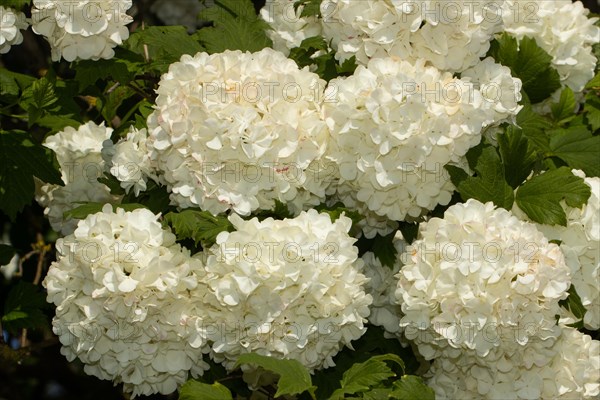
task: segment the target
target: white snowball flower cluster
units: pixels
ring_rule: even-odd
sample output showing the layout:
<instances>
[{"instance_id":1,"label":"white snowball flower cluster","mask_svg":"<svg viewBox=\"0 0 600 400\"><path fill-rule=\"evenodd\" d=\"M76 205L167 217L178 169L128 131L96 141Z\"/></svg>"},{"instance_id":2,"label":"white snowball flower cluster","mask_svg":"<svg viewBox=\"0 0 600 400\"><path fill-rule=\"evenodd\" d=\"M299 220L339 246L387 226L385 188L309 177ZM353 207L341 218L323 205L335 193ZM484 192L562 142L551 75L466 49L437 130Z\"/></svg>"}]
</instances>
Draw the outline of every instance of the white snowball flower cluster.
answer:
<instances>
[{"instance_id":1,"label":"white snowball flower cluster","mask_svg":"<svg viewBox=\"0 0 600 400\"><path fill-rule=\"evenodd\" d=\"M8 52L12 46L21 44L23 40L23 36L20 30L27 29L28 25L25 14L3 6L0 6L0 54L4 54Z\"/></svg>"},{"instance_id":2,"label":"white snowball flower cluster","mask_svg":"<svg viewBox=\"0 0 600 400\"><path fill-rule=\"evenodd\" d=\"M48 300L57 306L53 327L63 346L61 352L70 361L79 358L85 365L85 373L124 384L124 390L135 395L148 395L154 393L170 394L187 380L189 370L194 375L200 374L209 366L202 361L203 342L190 345L187 322L188 312L192 309L189 291L203 291L198 282L204 274L203 265L199 257L191 257L188 250L175 243L175 235L162 228L157 216L145 208L127 212L120 209L113 213L112 205L105 205L102 212L89 216L79 223L74 233L57 241L58 260L52 264L43 284L48 293Z\"/></svg>"},{"instance_id":3,"label":"white snowball flower cluster","mask_svg":"<svg viewBox=\"0 0 600 400\"><path fill-rule=\"evenodd\" d=\"M298 0L267 0L264 7L260 11L260 17L270 25L272 29L267 31L267 35L273 42L273 48L287 56L292 48L299 47L303 40L312 37L318 36L322 34L322 29L321 22L315 17L302 17L301 15L304 8L304 4L295 9L295 4Z\"/></svg>"},{"instance_id":4,"label":"white snowball flower cluster","mask_svg":"<svg viewBox=\"0 0 600 400\"><path fill-rule=\"evenodd\" d=\"M106 163L106 167L115 178L120 181L120 185L128 194L132 189L136 196L141 192L146 190L149 177L155 180L158 180L153 171L154 169L147 146L147 133L146 129L139 130L133 127L131 127L126 137L114 145L110 139L103 143L102 156Z\"/></svg>"},{"instance_id":5,"label":"white snowball flower cluster","mask_svg":"<svg viewBox=\"0 0 600 400\"><path fill-rule=\"evenodd\" d=\"M63 213L77 207L79 202L113 202L118 199L111 195L108 187L96 180L102 176L106 165L101 154L103 142L110 138L113 130L103 125L98 125L91 121L77 128L67 127L63 130L46 138L44 146L54 151L60 166L64 186L37 183L36 199L44 208L53 229L66 235L74 231L77 221L70 219L64 219Z\"/></svg>"},{"instance_id":6,"label":"white snowball flower cluster","mask_svg":"<svg viewBox=\"0 0 600 400\"><path fill-rule=\"evenodd\" d=\"M472 147L479 143L483 128L519 111L515 104L520 98L519 91L511 88L509 82L519 87L521 83L496 64L486 60L483 66L469 72L483 88L482 80L488 77L500 81L502 90L509 90L514 99L512 104L502 96L501 102L491 101L470 83L471 77L464 81L434 68L425 66L423 59L414 64L390 57L371 60L367 67L359 66L352 77L332 79L330 86L336 88L337 102L325 104L325 116L333 136L328 157L339 165L341 177L337 188L339 197L349 206L355 203L363 203L369 210L393 220L403 220L406 216L419 217L423 211L432 209L439 204L449 204L454 188L443 165L458 161Z\"/></svg>"},{"instance_id":7,"label":"white snowball flower cluster","mask_svg":"<svg viewBox=\"0 0 600 400\"><path fill-rule=\"evenodd\" d=\"M204 8L214 6L214 0L156 0L149 9L158 16L158 18L168 25L182 25L187 27L189 32L194 32L199 24L198 15Z\"/></svg>"},{"instance_id":8,"label":"white snowball flower cluster","mask_svg":"<svg viewBox=\"0 0 600 400\"><path fill-rule=\"evenodd\" d=\"M497 2L490 0L475 2L464 0L450 2L434 1L336 0L324 0L320 6L321 18L311 17L301 17L301 8L294 10L294 0L269 0L261 12L262 17L270 24L275 48L287 54L291 48L298 47L303 39L322 34L336 51L336 58L342 62L355 56L358 65L365 65L373 58L396 56L406 60L424 59L439 69L459 72L476 64L489 48L493 35L501 29L502 20Z\"/></svg>"},{"instance_id":9,"label":"white snowball flower cluster","mask_svg":"<svg viewBox=\"0 0 600 400\"><path fill-rule=\"evenodd\" d=\"M232 51L210 55L201 52L194 56L184 55L179 62L172 64L159 83L156 111L148 118L149 136L148 147L175 204L181 207L199 207L215 214L231 209L244 216L257 209L271 209L277 199L296 211L319 204L324 197L326 186L325 180L314 187L319 182L309 175L319 172L315 166L326 150L329 133L320 115L325 82L306 68L300 70L295 63L276 51L267 48L255 53Z\"/></svg>"},{"instance_id":10,"label":"white snowball flower cluster","mask_svg":"<svg viewBox=\"0 0 600 400\"><path fill-rule=\"evenodd\" d=\"M600 342L572 328L563 327L557 338L532 342L525 351L501 352L482 359L465 354L458 359L439 358L435 360L429 373L431 377L427 384L435 390L436 399L445 400L464 399L507 400L596 399L600 391Z\"/></svg>"},{"instance_id":11,"label":"white snowball flower cluster","mask_svg":"<svg viewBox=\"0 0 600 400\"><path fill-rule=\"evenodd\" d=\"M134 20L125 12L132 7L132 0L85 0L77 1L55 0L34 0L32 11L32 29L36 34L44 36L49 43L52 51L52 61L59 61L62 56L66 61L109 59L114 56L114 47L123 43L129 36L129 32L126 26Z\"/></svg>"},{"instance_id":12,"label":"white snowball flower cluster","mask_svg":"<svg viewBox=\"0 0 600 400\"><path fill-rule=\"evenodd\" d=\"M545 235L548 240L560 240L560 247L565 256L566 262L571 269L572 283L586 310L583 321L585 327L592 330L600 329L600 177L586 177L583 171L573 170L574 175L584 178L584 182L591 188L591 195L586 205L580 209L568 206L563 200L562 205L567 215L567 226L553 225L555 226L536 224L537 228ZM527 220L527 216L515 205L513 213L522 219ZM577 322L564 310L563 316L566 323Z\"/></svg>"},{"instance_id":13,"label":"white snowball flower cluster","mask_svg":"<svg viewBox=\"0 0 600 400\"><path fill-rule=\"evenodd\" d=\"M212 294L202 299L202 304L216 325L207 331L211 344L211 356L231 370L240 354L255 352L272 357L298 360L310 370L333 366L332 358L344 347L363 335L372 298L363 289L367 280L362 273L363 264L353 243L357 240L347 235L352 223L349 218L342 216L332 223L329 216L310 209L293 219L278 220L266 219L260 223L256 217L246 222L234 213L230 218L237 231L220 233L214 246L207 251L206 280Z\"/></svg>"},{"instance_id":14,"label":"white snowball flower cluster","mask_svg":"<svg viewBox=\"0 0 600 400\"><path fill-rule=\"evenodd\" d=\"M523 0L505 0L502 6L503 10L504 30L520 40L525 36L532 37L540 47L546 51L552 58L552 66L557 69L564 86L568 86L575 92L581 91L589 80L593 78L597 59L593 54L592 45L600 41L600 28L594 25L598 18L588 18L589 10L585 8L580 1L562 0L547 0L534 2Z\"/></svg>"},{"instance_id":15,"label":"white snowball flower cluster","mask_svg":"<svg viewBox=\"0 0 600 400\"><path fill-rule=\"evenodd\" d=\"M408 248L395 294L404 314L400 323L408 340L414 340L425 359L441 357L453 358L465 353L484 357L497 348L525 346L532 338L551 336L556 328L555 316L560 313L559 300L566 298L571 281L570 271L558 246L549 242L534 224L521 221L504 209L496 209L492 203L483 204L471 198L465 203L452 206L445 212L443 219L433 218L420 226L418 239Z\"/></svg>"},{"instance_id":16,"label":"white snowball flower cluster","mask_svg":"<svg viewBox=\"0 0 600 400\"><path fill-rule=\"evenodd\" d=\"M366 292L372 296L373 300L371 307L371 312L368 319L372 325L384 327L384 337L391 338L403 339L400 324L401 310L396 301L395 292L398 280L396 276L402 266L399 256L391 268L382 264L378 257L373 252L366 252L362 257L364 264L364 275L371 280L365 286ZM392 242L398 254L402 254L405 250L407 245L400 231L397 231Z\"/></svg>"}]
</instances>

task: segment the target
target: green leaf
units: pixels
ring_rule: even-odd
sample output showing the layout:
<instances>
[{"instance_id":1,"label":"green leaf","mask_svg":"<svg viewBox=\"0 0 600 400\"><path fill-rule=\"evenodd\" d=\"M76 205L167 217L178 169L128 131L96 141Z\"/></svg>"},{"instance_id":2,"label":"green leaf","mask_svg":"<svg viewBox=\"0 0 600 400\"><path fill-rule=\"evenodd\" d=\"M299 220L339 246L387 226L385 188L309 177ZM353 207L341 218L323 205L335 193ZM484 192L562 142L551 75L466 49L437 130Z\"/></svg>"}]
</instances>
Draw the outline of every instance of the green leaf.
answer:
<instances>
[{"instance_id":1,"label":"green leaf","mask_svg":"<svg viewBox=\"0 0 600 400\"><path fill-rule=\"evenodd\" d=\"M102 211L102 209L106 203L88 202L72 209L64 212L63 218L85 219L88 215L97 213ZM117 208L121 208L127 211L132 211L136 209L143 208L148 208L141 204L131 203L126 204L112 204L113 210L115 212Z\"/></svg>"},{"instance_id":2,"label":"green leaf","mask_svg":"<svg viewBox=\"0 0 600 400\"><path fill-rule=\"evenodd\" d=\"M300 17L312 17L310 16L321 17L320 11L320 7L322 0L298 0L293 4L296 10L301 6L303 6L302 13L301 11Z\"/></svg>"},{"instance_id":3,"label":"green leaf","mask_svg":"<svg viewBox=\"0 0 600 400\"><path fill-rule=\"evenodd\" d=\"M6 265L9 264L13 257L16 253L16 250L11 246L3 244L0 244L0 266Z\"/></svg>"},{"instance_id":4,"label":"green leaf","mask_svg":"<svg viewBox=\"0 0 600 400\"><path fill-rule=\"evenodd\" d=\"M47 319L43 311L48 305L45 300L45 295L38 286L32 284L21 280L18 284L11 289L6 300L2 322L3 327L7 328L10 332L16 332L23 328L37 328L45 325Z\"/></svg>"},{"instance_id":5,"label":"green leaf","mask_svg":"<svg viewBox=\"0 0 600 400\"><path fill-rule=\"evenodd\" d=\"M402 378L394 383L395 390L392 392L391 397L400 400L435 400L435 394L432 388L428 387L423 381L421 377L410 375L404 375Z\"/></svg>"},{"instance_id":6,"label":"green leaf","mask_svg":"<svg viewBox=\"0 0 600 400\"><path fill-rule=\"evenodd\" d=\"M514 199L513 191L506 181L504 168L496 151L492 146L485 146L481 152L481 154L477 159L474 169L478 175L475 177L470 177L455 183L463 201L473 198L485 203L491 201L499 207L507 209L511 209Z\"/></svg>"},{"instance_id":7,"label":"green leaf","mask_svg":"<svg viewBox=\"0 0 600 400\"><path fill-rule=\"evenodd\" d=\"M600 84L595 90L590 92L586 94L585 98L585 102L583 107L583 111L587 122L592 130L592 131L596 131L600 130Z\"/></svg>"},{"instance_id":8,"label":"green leaf","mask_svg":"<svg viewBox=\"0 0 600 400\"><path fill-rule=\"evenodd\" d=\"M199 14L202 20L211 21L214 25L199 30L196 35L209 53L219 53L228 50L238 50L255 52L271 46L273 42L266 36L266 30L271 28L266 22L257 17L252 0L215 0L215 5L204 10Z\"/></svg>"},{"instance_id":9,"label":"green leaf","mask_svg":"<svg viewBox=\"0 0 600 400\"><path fill-rule=\"evenodd\" d=\"M395 231L385 236L381 236L378 234L375 236L371 250L376 256L383 265L392 268L396 262L397 258L397 250L394 244L393 240L396 232Z\"/></svg>"},{"instance_id":10,"label":"green leaf","mask_svg":"<svg viewBox=\"0 0 600 400\"><path fill-rule=\"evenodd\" d=\"M527 104L519 113L516 118L516 125L522 130L522 134L527 138L537 151L544 153L550 151L548 134L546 134L546 130L551 129L552 125L551 121L544 117L534 112L531 106Z\"/></svg>"},{"instance_id":11,"label":"green leaf","mask_svg":"<svg viewBox=\"0 0 600 400\"><path fill-rule=\"evenodd\" d=\"M34 176L48 183L63 185L60 174L50 160L44 148L31 142L27 134L16 132L6 132L0 131L0 177L0 209L4 212L13 220L23 207L31 202L35 191Z\"/></svg>"},{"instance_id":12,"label":"green leaf","mask_svg":"<svg viewBox=\"0 0 600 400\"><path fill-rule=\"evenodd\" d=\"M0 96L7 96L13 98L19 95L19 92L25 89L33 84L36 80L36 79L28 75L13 72L4 68L0 68Z\"/></svg>"},{"instance_id":13,"label":"green leaf","mask_svg":"<svg viewBox=\"0 0 600 400\"><path fill-rule=\"evenodd\" d=\"M575 112L576 102L575 97L573 91L569 87L565 87L562 91L558 103L551 104L552 117L558 124L562 124L567 122L571 120L575 117Z\"/></svg>"},{"instance_id":14,"label":"green leaf","mask_svg":"<svg viewBox=\"0 0 600 400\"><path fill-rule=\"evenodd\" d=\"M36 81L30 86L23 91L19 104L24 109L28 111L29 115L29 126L33 125L44 113L44 111L55 111L60 107L55 107L51 109L49 107L55 104L59 99L55 92L54 85L47 79L44 77Z\"/></svg>"},{"instance_id":15,"label":"green leaf","mask_svg":"<svg viewBox=\"0 0 600 400\"><path fill-rule=\"evenodd\" d=\"M169 194L166 187L158 185L153 181L149 180L147 183L147 189L143 192L139 193L139 195L135 196L133 191L129 191L131 192L123 198L123 202L130 203L137 203L144 204L149 209L156 214L166 212L169 208L170 201Z\"/></svg>"},{"instance_id":16,"label":"green leaf","mask_svg":"<svg viewBox=\"0 0 600 400\"><path fill-rule=\"evenodd\" d=\"M537 159L535 152L530 144L528 139L523 135L522 130L512 126L507 126L504 133L498 135L498 141L500 154L503 162L506 181L513 189L517 187L524 182L531 172Z\"/></svg>"},{"instance_id":17,"label":"green leaf","mask_svg":"<svg viewBox=\"0 0 600 400\"><path fill-rule=\"evenodd\" d=\"M348 395L369 391L373 388L389 378L397 376L388 365L384 361L393 361L400 365L403 370L405 365L398 356L391 354L386 355L374 356L364 362L355 364L348 370L344 374L342 380L340 381L341 387L331 394L330 400L344 399Z\"/></svg>"},{"instance_id":18,"label":"green leaf","mask_svg":"<svg viewBox=\"0 0 600 400\"><path fill-rule=\"evenodd\" d=\"M253 218L255 216L261 221L265 219L270 217L276 219L293 218L293 214L289 210L287 205L279 200L275 200L275 204L271 210L263 210L258 212L253 216L249 218Z\"/></svg>"},{"instance_id":19,"label":"green leaf","mask_svg":"<svg viewBox=\"0 0 600 400\"><path fill-rule=\"evenodd\" d=\"M146 55L146 49L151 63L147 68L163 73L168 70L169 65L180 60L181 56L185 54L194 55L199 52L204 50L195 37L189 35L185 27L181 26L151 26L144 29L139 29L132 33L130 37L125 44L127 48L137 54L144 56ZM134 69L136 64L132 64L129 68Z\"/></svg>"},{"instance_id":20,"label":"green leaf","mask_svg":"<svg viewBox=\"0 0 600 400\"><path fill-rule=\"evenodd\" d=\"M600 176L600 136L592 136L585 126L575 126L567 129L559 129L551 132L550 147L551 151L550 155L560 158L567 163L570 167L583 170L587 176Z\"/></svg>"},{"instance_id":21,"label":"green leaf","mask_svg":"<svg viewBox=\"0 0 600 400\"><path fill-rule=\"evenodd\" d=\"M577 208L581 208L586 203L590 196L591 192L590 188L584 183L583 179L572 174L569 168L562 167L557 169L548 171L540 175L534 177L526 182L517 190L516 197L517 204L521 210L525 212L530 219L541 224L566 226L567 221L565 212L559 202L564 199L569 206Z\"/></svg>"},{"instance_id":22,"label":"green leaf","mask_svg":"<svg viewBox=\"0 0 600 400\"><path fill-rule=\"evenodd\" d=\"M201 243L204 248L209 247L215 243L217 235L224 231L232 232L234 230L233 226L225 216L213 216L209 211L187 209L180 212L170 212L165 215L164 219L165 223L171 226L179 239L189 238L194 240L197 243Z\"/></svg>"},{"instance_id":23,"label":"green leaf","mask_svg":"<svg viewBox=\"0 0 600 400\"><path fill-rule=\"evenodd\" d=\"M491 55L497 62L510 68L513 76L518 77L523 82L523 89L532 103L537 103L542 101L549 97L552 93L561 87L559 74L551 65L552 57L545 51L537 45L534 39L527 37L523 37L517 45L517 40L504 32L500 37L492 42L488 55Z\"/></svg>"},{"instance_id":24,"label":"green leaf","mask_svg":"<svg viewBox=\"0 0 600 400\"><path fill-rule=\"evenodd\" d=\"M93 85L99 80L104 80L110 78L123 84L130 82L136 74L136 68L130 68L134 64L123 61L118 58L114 58L110 60L95 60L97 61L87 60L78 61L73 67L76 72L75 78L78 82L81 90ZM140 58L141 63L144 58Z\"/></svg>"},{"instance_id":25,"label":"green leaf","mask_svg":"<svg viewBox=\"0 0 600 400\"><path fill-rule=\"evenodd\" d=\"M232 395L228 388L217 382L210 384L200 382L196 380L188 380L182 387L179 394L179 400L233 400Z\"/></svg>"},{"instance_id":26,"label":"green leaf","mask_svg":"<svg viewBox=\"0 0 600 400\"><path fill-rule=\"evenodd\" d=\"M278 383L278 389L274 397L298 394L308 391L314 397L314 392L316 388L312 385L310 374L302 364L296 360L278 359L264 356L253 353L249 353L240 355L236 364L236 368L243 364L255 364L267 370L280 375Z\"/></svg>"},{"instance_id":27,"label":"green leaf","mask_svg":"<svg viewBox=\"0 0 600 400\"><path fill-rule=\"evenodd\" d=\"M62 130L68 126L72 127L77 128L81 125L81 122L70 118L66 116L48 114L38 119L36 123L40 126L51 129L50 130L49 134L53 134L58 132Z\"/></svg>"}]
</instances>

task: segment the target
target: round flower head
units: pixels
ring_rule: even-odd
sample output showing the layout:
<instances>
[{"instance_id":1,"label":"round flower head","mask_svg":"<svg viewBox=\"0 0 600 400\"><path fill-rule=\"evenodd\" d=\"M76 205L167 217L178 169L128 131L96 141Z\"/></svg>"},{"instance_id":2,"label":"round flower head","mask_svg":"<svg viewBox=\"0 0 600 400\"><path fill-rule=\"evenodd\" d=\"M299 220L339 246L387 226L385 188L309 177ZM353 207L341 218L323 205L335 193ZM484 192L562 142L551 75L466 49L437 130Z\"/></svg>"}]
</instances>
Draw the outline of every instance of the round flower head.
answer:
<instances>
[{"instance_id":1,"label":"round flower head","mask_svg":"<svg viewBox=\"0 0 600 400\"><path fill-rule=\"evenodd\" d=\"M240 354L253 352L278 358L297 360L310 370L333 366L332 358L342 348L362 336L366 329L364 325L372 299L364 290L363 286L367 280L361 272L364 263L358 258L358 249L353 245L355 240L347 234L352 224L349 218L342 216L332 223L329 216L310 209L293 219L275 220L269 218L259 222L257 218L247 221L234 214L229 218L237 231L219 233L216 244L208 250L206 264L206 281L212 293L202 300L202 306L206 309L215 325L207 337L212 342L211 356L229 369L233 368Z\"/></svg>"},{"instance_id":2,"label":"round flower head","mask_svg":"<svg viewBox=\"0 0 600 400\"><path fill-rule=\"evenodd\" d=\"M374 0L357 1L353 0L326 0L321 3L321 9L323 33L328 42L331 41L338 60L343 61L355 56L358 65L367 65L370 59L395 56L405 60L413 60L422 59L439 69L454 72L460 72L476 64L487 52L494 34L501 29L502 20L497 2L490 0L475 2L464 0L449 2L442 0L396 1ZM277 31L282 24L274 27Z\"/></svg>"},{"instance_id":3,"label":"round flower head","mask_svg":"<svg viewBox=\"0 0 600 400\"><path fill-rule=\"evenodd\" d=\"M267 48L255 53L232 51L216 54L199 53L194 56L184 55L179 62L172 64L159 83L156 111L148 118L149 134L149 149L165 183L172 192L171 201L181 207L199 207L215 214L231 209L243 216L257 209L272 209L276 200L289 204L294 211L319 204L327 182L318 183L311 175L320 171L315 166L327 147L328 131L320 116L320 103L323 99L324 81L306 68L300 70L295 63L276 51Z\"/></svg>"},{"instance_id":4,"label":"round flower head","mask_svg":"<svg viewBox=\"0 0 600 400\"><path fill-rule=\"evenodd\" d=\"M547 0L534 2L523 0L505 0L502 5L502 14L504 25L504 30L520 40L525 36L535 39L536 43L552 57L552 65L559 73L563 86L568 86L575 92L581 91L587 82L593 78L597 60L593 53L592 45L600 42L600 27L595 26L596 18L588 18L589 10L585 8L580 1L562 0Z\"/></svg>"},{"instance_id":5,"label":"round flower head","mask_svg":"<svg viewBox=\"0 0 600 400\"><path fill-rule=\"evenodd\" d=\"M0 54L4 54L8 52L13 45L18 45L22 43L23 37L20 31L21 30L27 29L28 25L24 13L13 10L13 9L0 6Z\"/></svg>"},{"instance_id":6,"label":"round flower head","mask_svg":"<svg viewBox=\"0 0 600 400\"><path fill-rule=\"evenodd\" d=\"M65 186L45 184L38 181L36 199L44 208L53 229L66 235L72 233L78 221L64 217L63 213L77 207L79 202L112 202L119 199L111 195L108 187L96 180L104 175L105 163L101 154L103 142L110 139L113 129L90 121L77 129L70 127L46 138L44 146L54 151L58 161Z\"/></svg>"},{"instance_id":7,"label":"round flower head","mask_svg":"<svg viewBox=\"0 0 600 400\"><path fill-rule=\"evenodd\" d=\"M129 36L129 32L126 26L134 20L125 13L132 5L132 0L84 0L75 2L63 0L34 0L32 11L32 29L36 34L44 36L49 43L52 51L52 61L59 61L62 56L66 61L109 59L114 56L114 47L123 43Z\"/></svg>"},{"instance_id":8,"label":"round flower head","mask_svg":"<svg viewBox=\"0 0 600 400\"><path fill-rule=\"evenodd\" d=\"M531 342L523 349L502 352L481 358L466 354L457 359L439 358L435 360L428 375L431 377L427 384L435 390L436 399L444 400L465 399L502 400L565 399L596 399L600 391L600 342L572 328L564 327L558 330L558 336L551 339Z\"/></svg>"},{"instance_id":9,"label":"round flower head","mask_svg":"<svg viewBox=\"0 0 600 400\"><path fill-rule=\"evenodd\" d=\"M209 366L202 361L203 342L197 340L192 347L189 332L194 318L188 318L191 307L189 292L206 290L197 283L204 275L203 264L199 258L190 256L190 252L175 243L175 236L169 231L163 230L157 216L145 209L138 209L128 213L119 208L115 213L110 205L106 205L100 213L94 214L81 221L73 234L57 241L58 260L51 265L43 284L48 293L48 300L57 306L52 328L63 345L61 352L70 361L79 358L85 365L85 373L124 384L124 390L134 395L158 393L169 394L187 380L189 370L194 375L200 374Z\"/></svg>"},{"instance_id":10,"label":"round flower head","mask_svg":"<svg viewBox=\"0 0 600 400\"><path fill-rule=\"evenodd\" d=\"M555 316L559 314L559 300L566 298L571 279L569 270L558 245L549 242L533 224L521 221L504 209L495 209L493 202L483 204L472 198L465 203L452 206L445 212L443 219L433 218L420 226L418 239L401 255L404 266L398 275L399 280L395 295L404 315L400 323L408 340L414 340L426 360L438 357L456 357L464 352L484 357L495 348L501 348L507 344L524 346L533 337L544 337L551 334L555 328Z\"/></svg>"},{"instance_id":11,"label":"round flower head","mask_svg":"<svg viewBox=\"0 0 600 400\"><path fill-rule=\"evenodd\" d=\"M363 203L372 211L393 220L403 220L407 216L416 217L440 204L446 204L450 201L454 188L443 166L451 162L457 162L472 147L480 142L482 128L519 111L519 108L499 114L495 102L487 100L469 79L464 81L425 65L423 60L413 64L393 58L372 59L367 67L359 66L352 77L334 79L330 83L337 96L337 102L325 104L326 120L334 136L327 156L338 164L341 178L337 188L339 196L346 205L357 201Z\"/></svg>"}]
</instances>

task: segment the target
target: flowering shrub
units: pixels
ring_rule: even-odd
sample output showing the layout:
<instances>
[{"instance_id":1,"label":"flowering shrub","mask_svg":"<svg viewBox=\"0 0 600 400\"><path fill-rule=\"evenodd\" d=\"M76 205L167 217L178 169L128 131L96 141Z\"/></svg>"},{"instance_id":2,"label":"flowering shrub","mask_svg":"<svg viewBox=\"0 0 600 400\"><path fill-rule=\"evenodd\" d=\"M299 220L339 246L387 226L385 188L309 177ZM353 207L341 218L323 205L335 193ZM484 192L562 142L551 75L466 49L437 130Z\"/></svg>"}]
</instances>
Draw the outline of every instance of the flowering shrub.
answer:
<instances>
[{"instance_id":1,"label":"flowering shrub","mask_svg":"<svg viewBox=\"0 0 600 400\"><path fill-rule=\"evenodd\" d=\"M148 396L187 399L281 398L298 399L593 399L600 395L600 73L600 21L581 2L568 0L403 1L373 0L42 1L12 0L0 6L0 303L0 369L2 398L107 398ZM68 385L48 371L38 375L33 368L46 362L71 378Z\"/></svg>"}]
</instances>

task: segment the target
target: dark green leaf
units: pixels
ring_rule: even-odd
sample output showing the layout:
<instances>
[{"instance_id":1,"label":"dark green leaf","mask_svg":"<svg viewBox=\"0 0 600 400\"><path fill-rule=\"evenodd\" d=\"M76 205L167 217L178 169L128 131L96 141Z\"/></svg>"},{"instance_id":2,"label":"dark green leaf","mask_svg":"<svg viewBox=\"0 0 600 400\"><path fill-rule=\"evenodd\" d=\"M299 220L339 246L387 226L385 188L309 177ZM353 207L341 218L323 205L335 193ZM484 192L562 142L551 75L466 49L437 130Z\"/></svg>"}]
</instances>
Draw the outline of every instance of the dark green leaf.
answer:
<instances>
[{"instance_id":1,"label":"dark green leaf","mask_svg":"<svg viewBox=\"0 0 600 400\"><path fill-rule=\"evenodd\" d=\"M552 123L546 118L541 116L533 111L530 105L525 105L523 109L518 113L516 120L517 126L522 129L522 134L527 138L537 151L544 153L550 151L549 142L549 138L545 131L552 128Z\"/></svg>"},{"instance_id":2,"label":"dark green leaf","mask_svg":"<svg viewBox=\"0 0 600 400\"><path fill-rule=\"evenodd\" d=\"M195 380L188 380L182 387L179 394L179 400L226 400L233 399L231 392L223 385L217 382L210 384L203 383Z\"/></svg>"},{"instance_id":3,"label":"dark green leaf","mask_svg":"<svg viewBox=\"0 0 600 400\"><path fill-rule=\"evenodd\" d=\"M503 162L506 181L513 188L517 188L528 177L532 170L537 158L535 153L527 138L523 135L522 130L513 126L507 126L504 133L498 135L498 141L500 154Z\"/></svg>"},{"instance_id":4,"label":"dark green leaf","mask_svg":"<svg viewBox=\"0 0 600 400\"><path fill-rule=\"evenodd\" d=\"M296 360L277 359L252 353L243 354L237 359L236 368L243 364L254 364L281 376L278 382L278 389L275 397L298 394L305 392L309 392L314 396L314 392L316 388L312 385L310 374L302 364Z\"/></svg>"},{"instance_id":5,"label":"dark green leaf","mask_svg":"<svg viewBox=\"0 0 600 400\"><path fill-rule=\"evenodd\" d=\"M551 151L550 155L560 158L567 163L570 167L583 170L587 176L600 176L600 136L594 136L587 130L585 126L576 126L565 129L556 130L551 132L551 136L550 145Z\"/></svg>"},{"instance_id":6,"label":"dark green leaf","mask_svg":"<svg viewBox=\"0 0 600 400\"><path fill-rule=\"evenodd\" d=\"M2 318L2 326L14 333L23 328L36 328L46 324L46 317L43 311L48 305L45 300L45 294L41 291L39 287L28 282L20 281L17 285L12 288L8 294L4 309L4 315Z\"/></svg>"},{"instance_id":7,"label":"dark green leaf","mask_svg":"<svg viewBox=\"0 0 600 400\"><path fill-rule=\"evenodd\" d=\"M200 19L212 22L213 26L204 28L198 31L196 35L209 53L218 53L228 50L238 50L254 52L261 50L266 47L270 47L272 43L265 32L270 26L265 22L257 17L253 3L249 0L215 0L215 5L204 10L200 14Z\"/></svg>"},{"instance_id":8,"label":"dark green leaf","mask_svg":"<svg viewBox=\"0 0 600 400\"><path fill-rule=\"evenodd\" d=\"M569 168L563 167L557 169L548 171L531 179L523 184L517 191L516 196L516 201L519 208L525 212L530 219L541 224L566 226L566 215L560 203L563 198L570 207L581 208L587 201L590 196L591 192L590 188L584 183L583 179L572 174Z\"/></svg>"},{"instance_id":9,"label":"dark green leaf","mask_svg":"<svg viewBox=\"0 0 600 400\"><path fill-rule=\"evenodd\" d=\"M469 177L461 181L457 186L457 188L463 200L467 200L473 198L485 203L491 201L499 207L507 209L511 209L514 199L513 190L508 184L505 179L504 168L496 151L492 146L486 146L482 151L478 159L474 168L477 173L477 177Z\"/></svg>"},{"instance_id":10,"label":"dark green leaf","mask_svg":"<svg viewBox=\"0 0 600 400\"><path fill-rule=\"evenodd\" d=\"M295 10L296 8L297 10L300 6L304 6L303 7L300 17L309 17L313 16L320 17L320 7L322 0L299 0L294 3Z\"/></svg>"},{"instance_id":11,"label":"dark green leaf","mask_svg":"<svg viewBox=\"0 0 600 400\"><path fill-rule=\"evenodd\" d=\"M560 305L568 310L580 321L575 323L581 325L577 327L583 327L582 321L587 310L582 304L581 298L576 291L575 287L572 284L569 288L568 293L569 293L567 298L559 302Z\"/></svg>"},{"instance_id":12,"label":"dark green leaf","mask_svg":"<svg viewBox=\"0 0 600 400\"><path fill-rule=\"evenodd\" d=\"M576 102L575 97L573 91L569 87L565 87L562 91L558 103L553 103L551 106L552 116L555 121L560 124L565 123L569 121L575 117L575 112Z\"/></svg>"},{"instance_id":13,"label":"dark green leaf","mask_svg":"<svg viewBox=\"0 0 600 400\"><path fill-rule=\"evenodd\" d=\"M217 235L225 230L231 232L235 229L225 216L213 216L209 211L187 209L180 212L170 212L165 215L164 219L165 223L172 227L179 240L187 238L193 239L197 243L201 243L204 248L208 247L215 243Z\"/></svg>"},{"instance_id":14,"label":"dark green leaf","mask_svg":"<svg viewBox=\"0 0 600 400\"><path fill-rule=\"evenodd\" d=\"M600 86L593 91L586 94L583 109L586 120L592 130L596 132L596 131L600 130Z\"/></svg>"},{"instance_id":15,"label":"dark green leaf","mask_svg":"<svg viewBox=\"0 0 600 400\"><path fill-rule=\"evenodd\" d=\"M373 244L371 250L376 256L378 258L382 265L392 268L396 262L397 258L397 250L394 244L393 240L396 232L395 231L385 236L380 236L378 233L373 240Z\"/></svg>"},{"instance_id":16,"label":"dark green leaf","mask_svg":"<svg viewBox=\"0 0 600 400\"><path fill-rule=\"evenodd\" d=\"M53 165L44 148L31 142L26 134L15 132L0 132L0 178L0 209L8 215L13 220L18 212L33 199L35 188L33 177L38 177L44 182L62 185L61 175Z\"/></svg>"}]
</instances>

